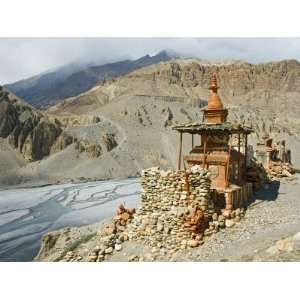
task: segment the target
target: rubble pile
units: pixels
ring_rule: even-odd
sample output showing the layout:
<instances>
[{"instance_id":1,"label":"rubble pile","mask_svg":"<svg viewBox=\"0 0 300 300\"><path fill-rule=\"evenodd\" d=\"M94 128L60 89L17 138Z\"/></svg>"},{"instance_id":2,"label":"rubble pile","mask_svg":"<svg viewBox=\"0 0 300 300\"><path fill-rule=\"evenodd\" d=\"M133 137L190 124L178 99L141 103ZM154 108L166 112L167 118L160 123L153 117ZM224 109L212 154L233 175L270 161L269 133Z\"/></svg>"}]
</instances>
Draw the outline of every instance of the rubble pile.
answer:
<instances>
[{"instance_id":1,"label":"rubble pile","mask_svg":"<svg viewBox=\"0 0 300 300\"><path fill-rule=\"evenodd\" d=\"M129 209L131 208L126 209L122 203L118 208L117 214L112 221L108 223L102 228L98 231L97 236L98 241L97 245L89 255L88 261L93 262L100 262L104 260L106 256L111 254L115 251L121 251L123 242L128 240L128 236L126 232L126 227L132 220L136 209Z\"/></svg>"},{"instance_id":2,"label":"rubble pile","mask_svg":"<svg viewBox=\"0 0 300 300\"><path fill-rule=\"evenodd\" d=\"M293 177L293 174L295 174L295 170L292 166L291 164L282 162L280 161L274 161L268 166L267 170L268 176L269 174L270 179L273 179L285 177Z\"/></svg>"},{"instance_id":3,"label":"rubble pile","mask_svg":"<svg viewBox=\"0 0 300 300\"><path fill-rule=\"evenodd\" d=\"M130 239L140 241L152 247L163 248L167 251L175 251L189 247L195 247L201 244L204 232L209 220L214 211L213 203L210 196L210 190L211 182L209 172L195 165L188 174L184 170L174 171L161 171L157 168L153 168L143 171L142 182L143 191L142 196L142 205L137 211L127 231Z\"/></svg>"}]
</instances>

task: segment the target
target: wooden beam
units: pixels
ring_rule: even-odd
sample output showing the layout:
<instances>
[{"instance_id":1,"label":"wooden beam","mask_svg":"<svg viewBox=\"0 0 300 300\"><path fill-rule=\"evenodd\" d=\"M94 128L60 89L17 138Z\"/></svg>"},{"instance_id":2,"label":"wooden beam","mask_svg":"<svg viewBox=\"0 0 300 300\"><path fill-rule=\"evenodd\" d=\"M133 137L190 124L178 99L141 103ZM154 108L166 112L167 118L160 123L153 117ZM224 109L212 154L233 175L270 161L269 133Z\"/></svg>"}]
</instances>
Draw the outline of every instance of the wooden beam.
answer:
<instances>
[{"instance_id":1,"label":"wooden beam","mask_svg":"<svg viewBox=\"0 0 300 300\"><path fill-rule=\"evenodd\" d=\"M178 164L178 170L182 169L181 168L182 151L182 137L183 135L181 131L180 134L180 140L179 149Z\"/></svg>"}]
</instances>

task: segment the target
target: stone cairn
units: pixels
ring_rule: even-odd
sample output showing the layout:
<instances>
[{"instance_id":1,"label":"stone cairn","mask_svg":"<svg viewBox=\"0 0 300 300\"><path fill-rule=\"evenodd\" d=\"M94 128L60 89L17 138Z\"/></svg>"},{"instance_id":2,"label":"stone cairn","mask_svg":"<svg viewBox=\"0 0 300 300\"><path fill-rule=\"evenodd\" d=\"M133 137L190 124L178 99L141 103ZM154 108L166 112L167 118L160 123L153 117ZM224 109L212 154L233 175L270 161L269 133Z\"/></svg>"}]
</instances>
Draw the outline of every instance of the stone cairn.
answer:
<instances>
[{"instance_id":1,"label":"stone cairn","mask_svg":"<svg viewBox=\"0 0 300 300\"><path fill-rule=\"evenodd\" d=\"M159 248L163 248L167 251L174 252L179 250L197 246L203 243L202 239L208 226L208 222L214 212L214 207L210 193L211 182L209 172L197 166L193 166L190 171L186 172L184 170L174 171L162 171L157 168L151 168L143 171L142 178L142 185L143 191L141 197L142 201L142 205L136 212L132 221L128 226L127 232L130 239L139 241L149 246Z\"/></svg>"},{"instance_id":2,"label":"stone cairn","mask_svg":"<svg viewBox=\"0 0 300 300\"><path fill-rule=\"evenodd\" d=\"M134 208L127 208L122 204L120 204L117 210L117 214L113 219L97 232L98 241L98 245L89 253L88 261L93 262L100 262L104 260L106 256L111 255L115 251L121 251L123 242L128 240L128 237L126 233L126 229L128 224L132 221L135 210Z\"/></svg>"}]
</instances>

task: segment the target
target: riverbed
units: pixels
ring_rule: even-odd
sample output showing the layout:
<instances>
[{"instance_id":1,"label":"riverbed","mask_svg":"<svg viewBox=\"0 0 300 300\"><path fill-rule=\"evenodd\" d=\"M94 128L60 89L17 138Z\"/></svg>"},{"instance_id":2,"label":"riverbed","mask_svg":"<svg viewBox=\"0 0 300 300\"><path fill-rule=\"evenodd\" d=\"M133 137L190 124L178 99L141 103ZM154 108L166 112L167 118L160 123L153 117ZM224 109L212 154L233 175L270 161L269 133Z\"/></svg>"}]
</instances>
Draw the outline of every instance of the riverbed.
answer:
<instances>
[{"instance_id":1,"label":"riverbed","mask_svg":"<svg viewBox=\"0 0 300 300\"><path fill-rule=\"evenodd\" d=\"M32 261L38 252L41 243L41 239L44 234L51 231L65 227L81 226L99 222L114 215L117 207L120 203L124 203L126 207L135 207L139 204L141 187L138 179L126 179L122 180L98 181L93 182L74 184L51 185L42 187L28 188L20 188L16 187L7 189L0 189L0 261Z\"/></svg>"}]
</instances>

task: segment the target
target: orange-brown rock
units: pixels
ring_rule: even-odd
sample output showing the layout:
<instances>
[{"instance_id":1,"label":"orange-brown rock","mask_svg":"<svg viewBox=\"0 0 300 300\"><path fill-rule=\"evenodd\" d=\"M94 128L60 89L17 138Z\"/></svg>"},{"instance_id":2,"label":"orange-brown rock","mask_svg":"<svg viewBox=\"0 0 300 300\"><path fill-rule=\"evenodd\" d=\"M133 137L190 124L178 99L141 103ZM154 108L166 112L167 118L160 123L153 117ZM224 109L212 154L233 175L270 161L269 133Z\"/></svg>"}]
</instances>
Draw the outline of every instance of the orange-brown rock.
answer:
<instances>
[{"instance_id":1,"label":"orange-brown rock","mask_svg":"<svg viewBox=\"0 0 300 300\"><path fill-rule=\"evenodd\" d=\"M117 225L124 226L133 218L133 214L135 213L135 209L126 209L124 205L122 204L118 205L117 214L114 218L115 221Z\"/></svg>"},{"instance_id":2,"label":"orange-brown rock","mask_svg":"<svg viewBox=\"0 0 300 300\"><path fill-rule=\"evenodd\" d=\"M203 232L205 229L205 217L202 209L198 208L192 216L188 218L184 225L184 227L189 229L191 232L200 233L198 232Z\"/></svg>"}]
</instances>

